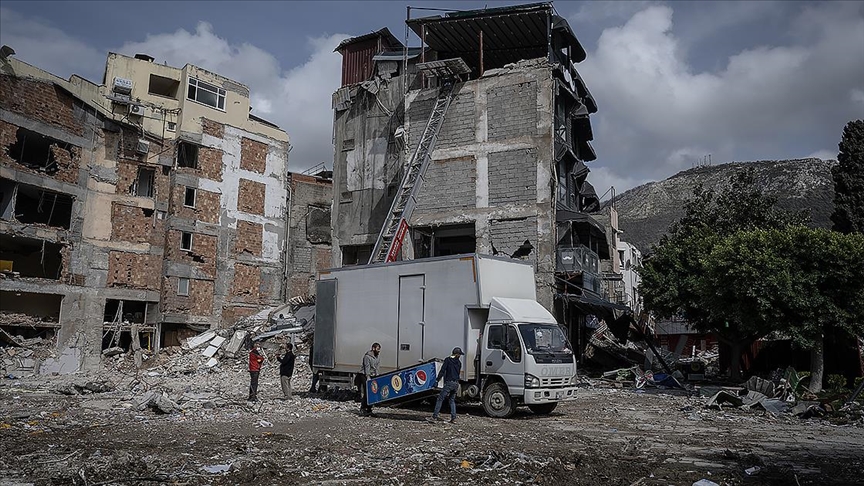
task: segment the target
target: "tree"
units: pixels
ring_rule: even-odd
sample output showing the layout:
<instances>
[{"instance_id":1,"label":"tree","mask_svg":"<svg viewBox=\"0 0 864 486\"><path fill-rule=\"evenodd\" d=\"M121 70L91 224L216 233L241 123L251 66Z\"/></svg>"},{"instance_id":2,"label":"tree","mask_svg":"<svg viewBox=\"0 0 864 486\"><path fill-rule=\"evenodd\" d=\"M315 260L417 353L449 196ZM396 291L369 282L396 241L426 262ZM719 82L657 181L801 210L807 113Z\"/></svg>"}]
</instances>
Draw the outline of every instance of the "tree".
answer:
<instances>
[{"instance_id":1,"label":"tree","mask_svg":"<svg viewBox=\"0 0 864 486\"><path fill-rule=\"evenodd\" d=\"M640 290L644 299L645 307L661 317L682 316L700 332L715 332L721 341L731 347L730 377L737 380L740 375L740 357L744 348L771 331L752 322L747 323L723 318L710 312L706 307L704 276L705 270L705 259L720 240L739 231L762 229L781 228L806 222L808 218L803 214L793 214L777 209L775 198L765 194L756 186L754 169L747 168L731 174L729 186L719 192L699 186L694 189L693 194L685 203L685 215L671 225L668 234L663 236L639 270L641 279Z\"/></svg>"},{"instance_id":2,"label":"tree","mask_svg":"<svg viewBox=\"0 0 864 486\"><path fill-rule=\"evenodd\" d=\"M705 276L699 282L704 314L711 320L726 319L751 332L778 331L791 338L795 344L811 351L811 392L821 391L824 364L824 335L828 329L841 329L853 335L864 333L864 278L859 263L864 260L864 234L845 235L823 229L812 229L801 226L790 226L782 229L741 231L719 240L705 259Z\"/></svg>"},{"instance_id":3,"label":"tree","mask_svg":"<svg viewBox=\"0 0 864 486\"><path fill-rule=\"evenodd\" d=\"M835 187L834 203L835 208L831 218L834 230L845 233L858 232L864 232L864 120L857 120L848 122L844 128L842 138L839 144L838 164L831 169Z\"/></svg>"}]
</instances>

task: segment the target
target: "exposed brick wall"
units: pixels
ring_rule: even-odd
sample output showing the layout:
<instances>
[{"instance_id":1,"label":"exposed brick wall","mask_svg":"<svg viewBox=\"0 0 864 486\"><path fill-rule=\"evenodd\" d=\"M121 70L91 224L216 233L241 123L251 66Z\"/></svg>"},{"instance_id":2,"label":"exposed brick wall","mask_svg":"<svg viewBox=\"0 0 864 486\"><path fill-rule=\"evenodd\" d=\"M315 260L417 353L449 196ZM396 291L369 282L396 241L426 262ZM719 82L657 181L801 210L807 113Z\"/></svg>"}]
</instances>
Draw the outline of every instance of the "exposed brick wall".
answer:
<instances>
[{"instance_id":1,"label":"exposed brick wall","mask_svg":"<svg viewBox=\"0 0 864 486\"><path fill-rule=\"evenodd\" d=\"M163 313L177 313L186 314L194 316L211 316L213 309L214 281L208 280L190 279L189 286L189 296L183 296L177 295L179 281L179 277L164 277L163 282L164 286L162 296Z\"/></svg>"},{"instance_id":2,"label":"exposed brick wall","mask_svg":"<svg viewBox=\"0 0 864 486\"><path fill-rule=\"evenodd\" d=\"M508 256L511 255L528 239L535 248L529 255L527 260L535 261L538 244L537 218L533 216L524 219L512 220L494 220L490 221L490 235L491 241L497 251Z\"/></svg>"},{"instance_id":3,"label":"exposed brick wall","mask_svg":"<svg viewBox=\"0 0 864 486\"><path fill-rule=\"evenodd\" d=\"M223 162L223 154L222 150L213 148L200 147L198 153L198 165L202 177L212 180L220 182L222 181Z\"/></svg>"},{"instance_id":4,"label":"exposed brick wall","mask_svg":"<svg viewBox=\"0 0 864 486\"><path fill-rule=\"evenodd\" d=\"M489 188L489 202L491 206L495 206L507 204L518 204L535 203L537 196L537 175L536 148L522 149L503 152L490 153L488 158Z\"/></svg>"},{"instance_id":5,"label":"exposed brick wall","mask_svg":"<svg viewBox=\"0 0 864 486\"><path fill-rule=\"evenodd\" d=\"M256 223L240 220L238 220L234 249L234 254L239 254L245 252L255 256L261 256L262 250L263 225Z\"/></svg>"},{"instance_id":6,"label":"exposed brick wall","mask_svg":"<svg viewBox=\"0 0 864 486\"><path fill-rule=\"evenodd\" d=\"M473 156L432 161L427 169L425 181L420 189L417 205L417 211L442 210L457 208L472 208L476 206L476 163Z\"/></svg>"},{"instance_id":7,"label":"exposed brick wall","mask_svg":"<svg viewBox=\"0 0 864 486\"><path fill-rule=\"evenodd\" d=\"M238 210L251 214L264 215L265 199L266 188L265 184L245 179L240 179L238 191Z\"/></svg>"},{"instance_id":8,"label":"exposed brick wall","mask_svg":"<svg viewBox=\"0 0 864 486\"><path fill-rule=\"evenodd\" d=\"M260 268L250 265L242 264L236 264L234 267L234 278L231 292L231 296L234 300L246 302L258 302L260 297L261 277L261 272Z\"/></svg>"},{"instance_id":9,"label":"exposed brick wall","mask_svg":"<svg viewBox=\"0 0 864 486\"><path fill-rule=\"evenodd\" d=\"M166 259L175 262L187 264L196 267L207 274L215 278L216 270L217 244L217 237L199 233L192 233L192 247L191 251L181 250L181 245L182 231L171 229L168 233L168 238L165 253Z\"/></svg>"},{"instance_id":10,"label":"exposed brick wall","mask_svg":"<svg viewBox=\"0 0 864 486\"><path fill-rule=\"evenodd\" d=\"M260 310L256 307L226 306L222 310L222 327L229 327L233 325L242 318L255 314Z\"/></svg>"},{"instance_id":11,"label":"exposed brick wall","mask_svg":"<svg viewBox=\"0 0 864 486\"><path fill-rule=\"evenodd\" d=\"M488 141L494 141L504 140L524 136L534 136L537 131L537 90L536 83L532 81L506 86L491 88L487 90L488 121Z\"/></svg>"},{"instance_id":12,"label":"exposed brick wall","mask_svg":"<svg viewBox=\"0 0 864 486\"><path fill-rule=\"evenodd\" d=\"M111 227L112 225L111 237L112 241L122 241L134 243L148 243L152 245L161 246L164 235L164 221L155 217L154 210L126 205L113 201L112 206Z\"/></svg>"},{"instance_id":13,"label":"exposed brick wall","mask_svg":"<svg viewBox=\"0 0 864 486\"><path fill-rule=\"evenodd\" d=\"M246 170L252 171L263 174L265 173L266 165L266 159L268 151L268 145L261 142L256 141L243 137L241 143L241 149L240 168Z\"/></svg>"},{"instance_id":14,"label":"exposed brick wall","mask_svg":"<svg viewBox=\"0 0 864 486\"><path fill-rule=\"evenodd\" d=\"M122 287L152 290L159 290L160 280L162 273L162 258L158 255L142 254L117 251L111 251L109 255L109 263L107 283L108 287Z\"/></svg>"},{"instance_id":15,"label":"exposed brick wall","mask_svg":"<svg viewBox=\"0 0 864 486\"><path fill-rule=\"evenodd\" d=\"M451 103L440 131L435 149L456 147L475 142L476 136L476 127L474 93L469 91L458 95ZM409 107L408 114L410 122L410 136L411 152L415 150L425 128L434 105L434 99L413 102Z\"/></svg>"},{"instance_id":16,"label":"exposed brick wall","mask_svg":"<svg viewBox=\"0 0 864 486\"><path fill-rule=\"evenodd\" d=\"M55 145L50 148L56 167L56 171L51 173L36 170L19 163L10 156L10 147L17 143L17 134L19 127L0 120L0 163L7 165L14 165L19 170L43 176L48 176L60 181L77 185L82 148L72 145L64 144L62 146Z\"/></svg>"},{"instance_id":17,"label":"exposed brick wall","mask_svg":"<svg viewBox=\"0 0 864 486\"><path fill-rule=\"evenodd\" d=\"M202 123L203 133L217 138L224 138L224 124L206 118L202 118Z\"/></svg>"},{"instance_id":18,"label":"exposed brick wall","mask_svg":"<svg viewBox=\"0 0 864 486\"><path fill-rule=\"evenodd\" d=\"M116 193L126 195L136 195L133 191L138 177L139 168L144 168L153 170L154 174L154 194L153 199L162 202L167 202L169 194L168 190L170 182L169 176L164 173L161 166L141 164L125 161L118 161L117 166L117 170L118 180L116 188Z\"/></svg>"},{"instance_id":19,"label":"exposed brick wall","mask_svg":"<svg viewBox=\"0 0 864 486\"><path fill-rule=\"evenodd\" d=\"M171 214L182 218L215 224L219 223L221 207L220 204L220 194L200 189L196 189L196 201L195 208L184 207L186 185L174 185L172 193L171 210Z\"/></svg>"},{"instance_id":20,"label":"exposed brick wall","mask_svg":"<svg viewBox=\"0 0 864 486\"><path fill-rule=\"evenodd\" d=\"M84 135L84 124L75 119L73 97L51 83L5 75L0 75L0 107L11 112L17 113L26 117L55 126L75 135Z\"/></svg>"}]
</instances>

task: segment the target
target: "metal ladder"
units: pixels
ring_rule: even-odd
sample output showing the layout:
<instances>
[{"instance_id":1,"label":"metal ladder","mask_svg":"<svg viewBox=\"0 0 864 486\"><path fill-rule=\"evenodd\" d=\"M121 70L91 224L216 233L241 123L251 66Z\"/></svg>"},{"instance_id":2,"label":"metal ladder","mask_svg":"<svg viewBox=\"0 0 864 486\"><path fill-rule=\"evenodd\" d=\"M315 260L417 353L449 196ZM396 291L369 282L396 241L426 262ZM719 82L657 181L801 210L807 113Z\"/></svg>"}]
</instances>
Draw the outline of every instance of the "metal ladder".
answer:
<instances>
[{"instance_id":1,"label":"metal ladder","mask_svg":"<svg viewBox=\"0 0 864 486\"><path fill-rule=\"evenodd\" d=\"M369 260L369 264L395 261L399 252L408 229L407 221L410 217L416 204L416 197L422 185L425 172L431 160L431 155L434 149L440 130L443 125L445 116L453 98L455 80L449 79L442 84L429 119L415 151L407 167L400 185L378 237Z\"/></svg>"}]
</instances>

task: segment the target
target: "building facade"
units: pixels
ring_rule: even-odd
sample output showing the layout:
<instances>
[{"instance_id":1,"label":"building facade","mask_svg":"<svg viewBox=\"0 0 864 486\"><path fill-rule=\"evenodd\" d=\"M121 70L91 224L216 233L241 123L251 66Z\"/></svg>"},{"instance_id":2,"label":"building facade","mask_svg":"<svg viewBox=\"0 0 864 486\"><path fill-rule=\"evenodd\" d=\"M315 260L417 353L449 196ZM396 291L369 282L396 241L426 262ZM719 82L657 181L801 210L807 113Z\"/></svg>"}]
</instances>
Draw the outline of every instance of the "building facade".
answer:
<instances>
[{"instance_id":1,"label":"building facade","mask_svg":"<svg viewBox=\"0 0 864 486\"><path fill-rule=\"evenodd\" d=\"M557 315L574 339L579 337L586 313L612 313L616 306L601 298L599 261L611 259L605 228L588 213L599 210L598 196L586 179L589 171L585 163L597 158L589 142L593 139L589 117L598 108L575 67L586 55L566 21L548 3L453 13L407 20L408 25L423 42L423 47L407 49L386 30L344 41L337 49L343 56L343 86L334 93L334 139L333 266L366 264L409 160L430 118L441 80L423 71L430 61L460 58L471 70L457 82L410 220L410 241L402 246L402 259L477 252L531 260L535 266L538 301ZM372 66L365 71L356 66Z\"/></svg>"},{"instance_id":2,"label":"building facade","mask_svg":"<svg viewBox=\"0 0 864 486\"><path fill-rule=\"evenodd\" d=\"M248 87L190 64L180 69L155 63L149 55L131 57L110 53L107 58L104 81L98 85L76 76L66 81L11 57L3 59L0 80L0 175L3 278L0 282L2 325L9 335L56 337L61 352L56 360L44 362L42 372L66 371L97 364L103 348L129 345L136 334L145 349L177 344L185 335L229 323L264 306L282 303L288 296L288 136L280 128L251 114Z\"/></svg>"}]
</instances>

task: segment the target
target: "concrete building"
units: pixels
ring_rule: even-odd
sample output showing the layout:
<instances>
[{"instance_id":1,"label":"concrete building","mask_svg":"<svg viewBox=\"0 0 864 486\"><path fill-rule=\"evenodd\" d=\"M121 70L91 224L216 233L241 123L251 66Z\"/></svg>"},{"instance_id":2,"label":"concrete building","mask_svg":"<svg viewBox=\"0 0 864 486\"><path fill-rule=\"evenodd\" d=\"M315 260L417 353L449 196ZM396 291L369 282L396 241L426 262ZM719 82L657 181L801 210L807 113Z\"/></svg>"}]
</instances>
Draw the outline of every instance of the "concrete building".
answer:
<instances>
[{"instance_id":1,"label":"concrete building","mask_svg":"<svg viewBox=\"0 0 864 486\"><path fill-rule=\"evenodd\" d=\"M103 347L129 346L136 331L145 349L177 344L184 335L225 324L287 299L290 275L287 213L289 204L288 135L273 124L251 114L248 87L190 64L180 68L157 64L150 56L110 54L100 86L76 76L65 80L8 56L0 64L0 191L2 195L0 230L0 258L4 271L0 286L1 325L8 335L57 337L61 357L44 363L42 372L66 371L97 364Z\"/></svg>"},{"instance_id":2,"label":"concrete building","mask_svg":"<svg viewBox=\"0 0 864 486\"><path fill-rule=\"evenodd\" d=\"M611 259L605 228L587 213L600 209L597 195L586 179L589 171L585 164L597 158L589 142L593 139L589 115L598 109L575 66L587 56L565 19L556 14L550 3L455 12L431 17L409 18L406 23L423 42L423 48L407 48L386 29L344 41L337 49L343 56L342 87L333 94L334 139L333 266L366 264L409 161L430 117L441 80L422 71L430 61L461 58L471 71L456 84L454 97L444 120L410 220L410 242L402 246L401 259L477 252L522 258L534 263L539 301L557 315L579 347L586 314L601 314L612 320L626 309L601 298L599 261Z\"/></svg>"}]
</instances>

